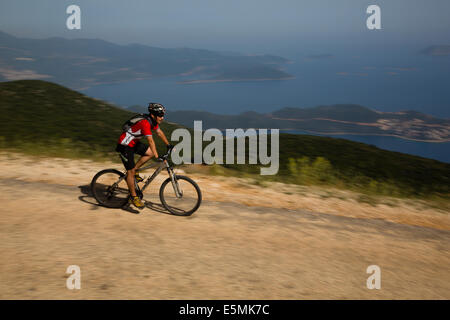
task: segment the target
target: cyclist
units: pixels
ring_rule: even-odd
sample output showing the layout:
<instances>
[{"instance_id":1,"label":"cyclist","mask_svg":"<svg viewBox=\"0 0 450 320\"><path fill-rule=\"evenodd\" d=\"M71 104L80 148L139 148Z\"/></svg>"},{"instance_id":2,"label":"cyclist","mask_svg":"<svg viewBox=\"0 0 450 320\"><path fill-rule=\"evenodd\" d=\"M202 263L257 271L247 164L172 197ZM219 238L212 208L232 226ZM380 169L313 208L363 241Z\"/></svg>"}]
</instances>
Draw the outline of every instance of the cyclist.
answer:
<instances>
[{"instance_id":1,"label":"cyclist","mask_svg":"<svg viewBox=\"0 0 450 320\"><path fill-rule=\"evenodd\" d=\"M157 103L149 103L148 108L149 115L145 115L142 120L136 122L126 131L120 135L116 149L120 154L121 159L127 171L126 181L131 195L129 203L140 209L146 206L137 195L135 190L134 179L139 182L143 180L136 171L147 161L153 157L159 159L158 153L152 135L152 131L156 132L169 149L173 148L162 131L159 126L163 119L166 111L164 105ZM139 140L146 136L149 146L147 146ZM140 155L141 157L135 164L134 157L135 153Z\"/></svg>"}]
</instances>

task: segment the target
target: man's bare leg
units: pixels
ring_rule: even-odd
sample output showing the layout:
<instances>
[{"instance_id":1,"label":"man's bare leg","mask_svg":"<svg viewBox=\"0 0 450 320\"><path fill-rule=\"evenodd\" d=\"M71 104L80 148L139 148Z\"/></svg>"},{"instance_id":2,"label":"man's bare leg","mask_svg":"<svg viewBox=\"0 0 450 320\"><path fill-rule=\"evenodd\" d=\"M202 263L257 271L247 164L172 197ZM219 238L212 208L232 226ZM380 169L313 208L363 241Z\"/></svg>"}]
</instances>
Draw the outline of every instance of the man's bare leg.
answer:
<instances>
[{"instance_id":1,"label":"man's bare leg","mask_svg":"<svg viewBox=\"0 0 450 320\"><path fill-rule=\"evenodd\" d=\"M134 170L136 170L140 168L143 164L153 157L153 154L149 147L144 156L141 156L141 157L136 164Z\"/></svg>"},{"instance_id":2,"label":"man's bare leg","mask_svg":"<svg viewBox=\"0 0 450 320\"><path fill-rule=\"evenodd\" d=\"M135 197L136 195L135 185L134 183L136 171L138 169L147 161L151 158L153 157L153 153L151 151L148 147L147 151L144 156L141 156L141 157L138 161L133 169L129 170L127 170L126 182L130 192L131 196Z\"/></svg>"},{"instance_id":3,"label":"man's bare leg","mask_svg":"<svg viewBox=\"0 0 450 320\"><path fill-rule=\"evenodd\" d=\"M135 197L136 196L136 192L134 182L136 169L132 169L131 170L127 170L126 182L128 186L131 196Z\"/></svg>"},{"instance_id":4,"label":"man's bare leg","mask_svg":"<svg viewBox=\"0 0 450 320\"><path fill-rule=\"evenodd\" d=\"M141 156L141 157L136 164L134 169L136 170L138 169L146 162L151 158L152 158L152 156L144 155L146 156Z\"/></svg>"}]
</instances>

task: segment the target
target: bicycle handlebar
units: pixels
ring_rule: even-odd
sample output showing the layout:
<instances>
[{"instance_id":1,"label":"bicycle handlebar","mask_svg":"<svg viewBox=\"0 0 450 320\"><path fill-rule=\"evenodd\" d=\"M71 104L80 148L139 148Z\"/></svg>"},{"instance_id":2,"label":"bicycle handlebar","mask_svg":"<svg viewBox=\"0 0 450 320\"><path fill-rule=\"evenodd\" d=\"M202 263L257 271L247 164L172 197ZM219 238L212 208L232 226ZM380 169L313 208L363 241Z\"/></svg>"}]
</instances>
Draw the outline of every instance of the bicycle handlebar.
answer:
<instances>
[{"instance_id":1,"label":"bicycle handlebar","mask_svg":"<svg viewBox=\"0 0 450 320\"><path fill-rule=\"evenodd\" d=\"M168 160L172 151L174 147L172 146L170 147L169 147L166 153L167 154L163 154L165 155L159 157L158 159L159 161L163 161Z\"/></svg>"}]
</instances>

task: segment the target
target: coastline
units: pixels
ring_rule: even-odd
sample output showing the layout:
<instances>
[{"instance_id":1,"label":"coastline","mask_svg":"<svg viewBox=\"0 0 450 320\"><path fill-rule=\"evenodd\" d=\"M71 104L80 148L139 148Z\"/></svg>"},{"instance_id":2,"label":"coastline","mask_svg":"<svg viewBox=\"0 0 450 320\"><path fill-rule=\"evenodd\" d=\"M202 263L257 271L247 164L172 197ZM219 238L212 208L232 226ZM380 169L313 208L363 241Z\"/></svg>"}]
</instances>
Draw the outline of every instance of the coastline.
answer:
<instances>
[{"instance_id":1,"label":"coastline","mask_svg":"<svg viewBox=\"0 0 450 320\"><path fill-rule=\"evenodd\" d=\"M261 81L265 81L288 80L292 80L296 78L294 75L289 77L279 78L268 78L250 79L252 78L244 79L218 79L192 80L180 81L174 82L177 84L189 84L208 83L231 82L240 82ZM163 77L141 77L139 78L127 79L112 81L99 82L95 82L89 83L84 86L80 87L75 87L67 86L74 90L86 90L96 86L102 85L115 84L131 82L135 81L148 80L159 78Z\"/></svg>"},{"instance_id":2,"label":"coastline","mask_svg":"<svg viewBox=\"0 0 450 320\"><path fill-rule=\"evenodd\" d=\"M253 79L249 78L239 79L213 79L197 80L193 80L179 81L175 83L179 84L190 84L207 83L228 82L238 82L259 81L264 81L285 80L291 80L295 79L295 76L289 76L291 77L275 78L265 78Z\"/></svg>"},{"instance_id":3,"label":"coastline","mask_svg":"<svg viewBox=\"0 0 450 320\"><path fill-rule=\"evenodd\" d=\"M374 134L366 133L362 134L362 133L339 132L324 132L308 130L298 129L280 129L279 128L280 132L285 131L301 131L318 134L325 135L347 135L368 136L386 136L398 138L406 140L418 142L433 143L446 143L450 142L450 139L442 140L430 140L416 139L398 135L392 134L378 134L372 133Z\"/></svg>"}]
</instances>

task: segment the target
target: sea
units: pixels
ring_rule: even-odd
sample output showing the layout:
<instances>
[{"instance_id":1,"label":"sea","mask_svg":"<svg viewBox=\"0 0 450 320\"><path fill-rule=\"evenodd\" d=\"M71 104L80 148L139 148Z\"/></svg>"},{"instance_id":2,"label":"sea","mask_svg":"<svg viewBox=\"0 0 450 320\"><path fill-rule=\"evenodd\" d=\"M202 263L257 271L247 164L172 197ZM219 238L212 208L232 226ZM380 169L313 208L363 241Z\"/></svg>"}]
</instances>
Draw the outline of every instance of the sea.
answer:
<instances>
[{"instance_id":1,"label":"sea","mask_svg":"<svg viewBox=\"0 0 450 320\"><path fill-rule=\"evenodd\" d=\"M200 83L186 84L182 82L196 79L191 76L179 76L99 85L81 90L85 94L124 107L136 105L145 106L149 102L161 102L171 110L201 110L223 115L237 114L248 111L267 113L286 107L312 107L320 105L347 104L358 104L375 110L390 112L406 110L414 110L440 118L450 118L450 91L448 87L450 80L450 56L426 56L408 47L407 51L398 50L389 54L382 52L337 52L328 55L324 54L309 55L306 51L288 55L290 63L282 66L283 70L296 77L290 80L246 81ZM450 163L450 142L427 143L386 136L342 135L331 135L335 137L342 138L374 145L382 149L406 153ZM291 131L296 134L311 134L299 131Z\"/></svg>"},{"instance_id":2,"label":"sea","mask_svg":"<svg viewBox=\"0 0 450 320\"><path fill-rule=\"evenodd\" d=\"M325 136L350 140L375 146L381 149L403 153L409 154L436 160L443 162L450 163L450 142L432 143L410 140L389 136L352 135L332 135L318 134L297 130L292 130L290 131L283 131L284 133L299 134L303 134Z\"/></svg>"}]
</instances>

